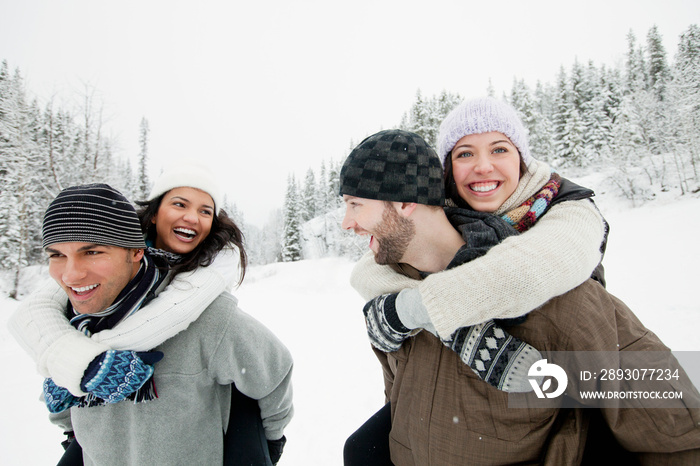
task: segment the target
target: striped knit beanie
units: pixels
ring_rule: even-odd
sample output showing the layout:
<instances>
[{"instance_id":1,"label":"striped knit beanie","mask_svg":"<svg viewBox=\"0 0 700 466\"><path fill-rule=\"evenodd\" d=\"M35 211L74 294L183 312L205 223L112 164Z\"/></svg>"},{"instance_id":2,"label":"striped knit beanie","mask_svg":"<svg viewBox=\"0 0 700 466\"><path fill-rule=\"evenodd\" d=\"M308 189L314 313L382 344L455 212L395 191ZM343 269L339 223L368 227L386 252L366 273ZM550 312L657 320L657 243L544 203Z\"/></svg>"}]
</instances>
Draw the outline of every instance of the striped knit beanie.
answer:
<instances>
[{"instance_id":1,"label":"striped knit beanie","mask_svg":"<svg viewBox=\"0 0 700 466\"><path fill-rule=\"evenodd\" d=\"M44 216L42 228L43 248L58 243L81 242L137 249L146 248L139 220L134 207L120 192L105 184L88 184L66 188L51 202Z\"/></svg>"},{"instance_id":2,"label":"striped knit beanie","mask_svg":"<svg viewBox=\"0 0 700 466\"><path fill-rule=\"evenodd\" d=\"M420 204L440 206L444 205L443 171L436 153L419 135L401 130L385 130L368 137L357 146L347 157L340 172L340 195L349 195L367 199L402 202L412 202Z\"/></svg>"},{"instance_id":3,"label":"striped knit beanie","mask_svg":"<svg viewBox=\"0 0 700 466\"><path fill-rule=\"evenodd\" d=\"M514 108L506 103L494 98L487 97L464 101L450 112L445 118L440 126L438 140L438 151L441 162L444 166L445 158L459 140L468 135L492 132L499 132L507 136L519 151L525 164L529 166L533 158L530 152L528 141L528 132Z\"/></svg>"}]
</instances>

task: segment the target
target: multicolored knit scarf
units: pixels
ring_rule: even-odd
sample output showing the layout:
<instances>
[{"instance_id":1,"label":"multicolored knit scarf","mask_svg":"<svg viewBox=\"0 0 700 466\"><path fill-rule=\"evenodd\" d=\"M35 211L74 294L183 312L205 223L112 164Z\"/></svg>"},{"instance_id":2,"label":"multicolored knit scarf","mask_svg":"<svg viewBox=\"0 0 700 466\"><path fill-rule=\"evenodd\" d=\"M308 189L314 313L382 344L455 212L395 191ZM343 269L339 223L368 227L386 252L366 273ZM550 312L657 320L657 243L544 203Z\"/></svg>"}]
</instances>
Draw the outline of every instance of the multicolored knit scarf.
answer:
<instances>
[{"instance_id":1,"label":"multicolored knit scarf","mask_svg":"<svg viewBox=\"0 0 700 466\"><path fill-rule=\"evenodd\" d=\"M544 185L540 191L517 207L502 215L503 219L521 233L529 229L538 219L542 215L558 192L561 185L561 178L557 173L553 172L548 182Z\"/></svg>"}]
</instances>

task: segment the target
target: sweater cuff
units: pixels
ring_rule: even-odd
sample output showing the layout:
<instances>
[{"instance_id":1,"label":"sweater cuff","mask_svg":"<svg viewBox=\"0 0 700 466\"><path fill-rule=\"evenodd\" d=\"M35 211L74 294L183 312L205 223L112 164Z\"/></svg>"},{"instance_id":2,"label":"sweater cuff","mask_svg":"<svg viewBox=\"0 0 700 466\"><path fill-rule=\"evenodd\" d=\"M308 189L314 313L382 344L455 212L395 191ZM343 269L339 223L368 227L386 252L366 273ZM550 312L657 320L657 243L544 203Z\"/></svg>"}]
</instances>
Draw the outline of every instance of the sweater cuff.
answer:
<instances>
[{"instance_id":1,"label":"sweater cuff","mask_svg":"<svg viewBox=\"0 0 700 466\"><path fill-rule=\"evenodd\" d=\"M398 315L396 306L396 302L398 294L389 294L385 299L382 305L383 309L384 316L387 322L391 328L397 332L404 333L410 332L411 328L406 327L403 323Z\"/></svg>"},{"instance_id":2,"label":"sweater cuff","mask_svg":"<svg viewBox=\"0 0 700 466\"><path fill-rule=\"evenodd\" d=\"M83 396L87 394L80 387L85 370L97 356L112 348L96 342L76 330L63 336L53 343L45 353L45 363L55 384L65 388L75 396Z\"/></svg>"},{"instance_id":3,"label":"sweater cuff","mask_svg":"<svg viewBox=\"0 0 700 466\"><path fill-rule=\"evenodd\" d=\"M422 303L425 309L428 320L432 323L439 337L446 339L449 339L454 332L460 327L454 321L449 313L443 312L430 312L431 309L439 308L439 304L434 302L438 297L433 294L430 287L421 287L417 290L422 297Z\"/></svg>"}]
</instances>

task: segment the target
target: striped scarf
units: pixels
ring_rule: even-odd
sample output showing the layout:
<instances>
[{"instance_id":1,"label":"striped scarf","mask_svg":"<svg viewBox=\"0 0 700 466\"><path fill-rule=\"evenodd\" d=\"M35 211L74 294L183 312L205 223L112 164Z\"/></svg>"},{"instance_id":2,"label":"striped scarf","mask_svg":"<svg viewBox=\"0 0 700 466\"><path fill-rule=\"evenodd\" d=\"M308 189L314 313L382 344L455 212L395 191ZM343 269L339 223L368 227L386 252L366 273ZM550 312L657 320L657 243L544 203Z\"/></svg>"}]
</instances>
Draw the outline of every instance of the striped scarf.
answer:
<instances>
[{"instance_id":1,"label":"striped scarf","mask_svg":"<svg viewBox=\"0 0 700 466\"><path fill-rule=\"evenodd\" d=\"M169 265L166 259L160 254L154 254L149 247L145 252L138 272L117 297L112 305L103 311L91 314L78 314L68 302L68 313L75 315L70 320L71 324L80 331L89 336L102 330L111 329L124 319L133 314L143 305L155 297L155 292L166 277L169 270ZM138 402L148 401L158 397L152 376L140 389L126 398ZM82 407L98 406L106 404L104 400L91 394L79 398L77 406Z\"/></svg>"},{"instance_id":2,"label":"striped scarf","mask_svg":"<svg viewBox=\"0 0 700 466\"><path fill-rule=\"evenodd\" d=\"M168 269L168 264L164 260L153 255L147 251L144 255L138 272L117 297L114 303L105 310L90 314L78 314L69 303L67 310L75 316L70 319L71 324L80 331L89 336L102 330L111 329L121 321L134 313L148 300L152 299L155 295L155 291L166 276Z\"/></svg>"},{"instance_id":3,"label":"striped scarf","mask_svg":"<svg viewBox=\"0 0 700 466\"><path fill-rule=\"evenodd\" d=\"M548 182L544 185L540 191L517 207L507 212L501 216L508 224L514 227L517 231L522 233L530 228L539 218L545 211L553 199L557 194L561 185L561 177L555 172L553 172Z\"/></svg>"}]
</instances>

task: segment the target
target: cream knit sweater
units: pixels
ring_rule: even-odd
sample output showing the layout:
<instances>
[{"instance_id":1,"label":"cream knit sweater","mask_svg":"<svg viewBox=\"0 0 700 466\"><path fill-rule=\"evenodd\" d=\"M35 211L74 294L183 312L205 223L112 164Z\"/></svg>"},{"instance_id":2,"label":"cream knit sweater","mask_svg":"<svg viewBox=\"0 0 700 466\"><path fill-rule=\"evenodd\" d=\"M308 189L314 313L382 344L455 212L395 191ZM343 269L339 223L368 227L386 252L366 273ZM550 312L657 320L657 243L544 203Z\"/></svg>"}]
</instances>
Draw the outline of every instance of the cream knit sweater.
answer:
<instances>
[{"instance_id":1,"label":"cream knit sweater","mask_svg":"<svg viewBox=\"0 0 700 466\"><path fill-rule=\"evenodd\" d=\"M508 238L480 258L447 271L432 274L422 281L414 281L393 271L390 267L376 264L373 253L369 252L358 261L351 275L351 285L367 300L382 294L397 292L406 288L417 288L428 315L439 335L448 338L458 328L477 324L496 318L509 318L521 316L540 306L552 298L573 289L588 279L601 259L600 247L604 236L604 225L602 217L593 203L585 199L559 203L551 208L534 226L522 234ZM539 191L550 178L551 170L547 164L534 160L513 194L494 214L500 215L518 206Z\"/></svg>"}]
</instances>

